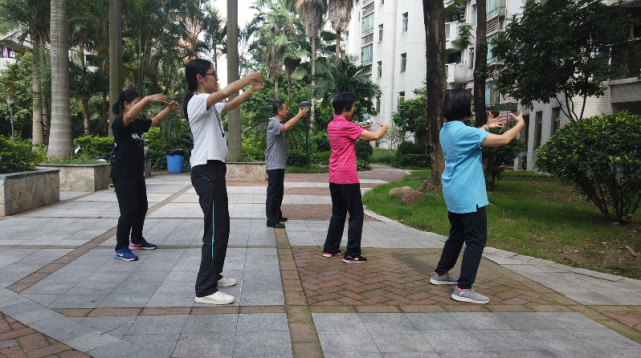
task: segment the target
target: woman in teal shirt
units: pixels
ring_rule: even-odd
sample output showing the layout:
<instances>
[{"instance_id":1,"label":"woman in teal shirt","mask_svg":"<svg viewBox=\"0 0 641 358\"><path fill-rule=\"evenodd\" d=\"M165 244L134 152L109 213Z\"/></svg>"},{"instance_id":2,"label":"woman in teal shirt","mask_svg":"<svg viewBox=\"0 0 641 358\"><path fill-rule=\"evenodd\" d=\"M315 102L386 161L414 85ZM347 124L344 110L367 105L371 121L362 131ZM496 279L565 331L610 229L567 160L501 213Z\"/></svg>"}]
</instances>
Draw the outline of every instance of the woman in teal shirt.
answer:
<instances>
[{"instance_id":1,"label":"woman in teal shirt","mask_svg":"<svg viewBox=\"0 0 641 358\"><path fill-rule=\"evenodd\" d=\"M448 92L444 100L442 112L446 120L439 134L440 142L445 160L445 169L442 176L443 192L448 210L448 216L451 226L450 235L445 244L439 263L429 282L436 285L457 285L452 294L452 299L463 302L485 304L489 302L489 298L475 292L472 288L478 269L487 238L487 220L485 208L488 204L482 160L482 146L499 147L507 144L515 138L525 125L521 114L510 116L516 121L516 125L501 135L489 133L489 129L503 127L506 121L503 115L496 118L489 116L487 124L478 129L467 125L463 122L472 116L472 96L466 89L456 89ZM449 275L449 271L455 266L464 242L466 246L462 261L460 277L457 279Z\"/></svg>"}]
</instances>

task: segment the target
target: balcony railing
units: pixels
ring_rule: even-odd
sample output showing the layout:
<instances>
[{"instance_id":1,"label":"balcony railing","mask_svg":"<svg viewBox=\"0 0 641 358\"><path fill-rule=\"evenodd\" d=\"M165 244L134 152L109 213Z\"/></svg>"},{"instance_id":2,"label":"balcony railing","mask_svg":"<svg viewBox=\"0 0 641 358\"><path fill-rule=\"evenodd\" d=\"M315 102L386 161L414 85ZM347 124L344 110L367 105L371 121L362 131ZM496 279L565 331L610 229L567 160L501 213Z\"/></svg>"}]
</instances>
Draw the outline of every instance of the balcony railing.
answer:
<instances>
[{"instance_id":1,"label":"balcony railing","mask_svg":"<svg viewBox=\"0 0 641 358\"><path fill-rule=\"evenodd\" d=\"M372 28L374 27L362 30L362 37L364 37L368 35L373 33L374 29Z\"/></svg>"},{"instance_id":2,"label":"balcony railing","mask_svg":"<svg viewBox=\"0 0 641 358\"><path fill-rule=\"evenodd\" d=\"M364 1L362 13L362 16L366 16L374 12L374 0L370 0L372 1Z\"/></svg>"},{"instance_id":3,"label":"balcony railing","mask_svg":"<svg viewBox=\"0 0 641 358\"><path fill-rule=\"evenodd\" d=\"M472 79L473 79L473 72L465 62L460 63L456 63L446 64L446 76L448 84L461 84L466 83Z\"/></svg>"}]
</instances>

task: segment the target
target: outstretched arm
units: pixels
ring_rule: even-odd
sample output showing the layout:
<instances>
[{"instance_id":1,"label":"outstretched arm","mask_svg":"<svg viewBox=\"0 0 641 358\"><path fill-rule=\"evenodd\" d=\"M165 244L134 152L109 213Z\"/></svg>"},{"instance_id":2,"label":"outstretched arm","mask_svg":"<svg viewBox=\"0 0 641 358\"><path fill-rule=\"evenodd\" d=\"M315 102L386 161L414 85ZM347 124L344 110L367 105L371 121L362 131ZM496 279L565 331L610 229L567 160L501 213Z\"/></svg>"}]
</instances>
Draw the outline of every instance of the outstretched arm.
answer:
<instances>
[{"instance_id":1,"label":"outstretched arm","mask_svg":"<svg viewBox=\"0 0 641 358\"><path fill-rule=\"evenodd\" d=\"M153 95L150 95L143 98L137 103L128 110L123 116L123 123L125 127L130 123L134 121L135 118L149 102L163 102L166 100L166 96L163 94L157 94Z\"/></svg>"},{"instance_id":2,"label":"outstretched arm","mask_svg":"<svg viewBox=\"0 0 641 358\"><path fill-rule=\"evenodd\" d=\"M255 83L259 83L264 84L264 76L259 72L251 72L249 75L232 83L227 86L222 90L214 93L208 96L207 101L207 110L216 103L220 102L237 92L249 84ZM238 96L232 101L226 105L225 111L232 110L236 108L249 97L250 93L234 107L227 108L227 105L229 105L244 95L245 94ZM253 89L256 89L255 85Z\"/></svg>"},{"instance_id":3,"label":"outstretched arm","mask_svg":"<svg viewBox=\"0 0 641 358\"><path fill-rule=\"evenodd\" d=\"M511 114L509 115L517 122L516 125L504 133L500 135L489 133L486 138L481 145L488 147L498 147L506 145L512 141L520 132L524 125L524 122L521 111L518 116Z\"/></svg>"},{"instance_id":4,"label":"outstretched arm","mask_svg":"<svg viewBox=\"0 0 641 358\"><path fill-rule=\"evenodd\" d=\"M386 124L379 122L376 123L382 128L380 128L374 132L368 131L367 130L362 132L360 136L357 138L366 141L378 140L379 139L386 133L389 128L390 127Z\"/></svg>"},{"instance_id":5,"label":"outstretched arm","mask_svg":"<svg viewBox=\"0 0 641 358\"><path fill-rule=\"evenodd\" d=\"M281 126L280 131L283 132L288 131L294 128L294 127L300 119L306 116L307 116L307 110L304 110L299 108L299 111L297 115L291 119Z\"/></svg>"},{"instance_id":6,"label":"outstretched arm","mask_svg":"<svg viewBox=\"0 0 641 358\"><path fill-rule=\"evenodd\" d=\"M177 102L173 101L172 102L167 104L167 107L166 107L154 117L153 116L151 126L155 126L159 124L167 117L170 112L179 108L180 106Z\"/></svg>"}]
</instances>

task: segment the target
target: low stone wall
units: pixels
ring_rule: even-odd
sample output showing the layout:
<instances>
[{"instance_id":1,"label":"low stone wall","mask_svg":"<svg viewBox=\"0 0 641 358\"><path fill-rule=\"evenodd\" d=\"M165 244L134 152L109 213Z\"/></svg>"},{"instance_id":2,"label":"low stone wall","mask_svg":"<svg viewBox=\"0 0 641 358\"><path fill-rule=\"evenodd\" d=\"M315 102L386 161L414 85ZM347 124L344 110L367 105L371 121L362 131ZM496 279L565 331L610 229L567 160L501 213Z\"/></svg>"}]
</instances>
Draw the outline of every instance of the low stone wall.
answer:
<instances>
[{"instance_id":1,"label":"low stone wall","mask_svg":"<svg viewBox=\"0 0 641 358\"><path fill-rule=\"evenodd\" d=\"M266 182L267 180L266 166L264 162L226 162L227 169L226 180L229 181L243 181Z\"/></svg>"},{"instance_id":2,"label":"low stone wall","mask_svg":"<svg viewBox=\"0 0 641 358\"><path fill-rule=\"evenodd\" d=\"M41 169L33 171L4 174L0 174L0 216L10 216L18 213L54 203L59 201L60 193L60 178L58 169Z\"/></svg>"},{"instance_id":3,"label":"low stone wall","mask_svg":"<svg viewBox=\"0 0 641 358\"><path fill-rule=\"evenodd\" d=\"M111 163L102 163L100 164L42 164L37 167L42 168L54 168L59 169L60 181L60 191L72 191L91 192L106 189L111 182L110 174L111 170Z\"/></svg>"}]
</instances>

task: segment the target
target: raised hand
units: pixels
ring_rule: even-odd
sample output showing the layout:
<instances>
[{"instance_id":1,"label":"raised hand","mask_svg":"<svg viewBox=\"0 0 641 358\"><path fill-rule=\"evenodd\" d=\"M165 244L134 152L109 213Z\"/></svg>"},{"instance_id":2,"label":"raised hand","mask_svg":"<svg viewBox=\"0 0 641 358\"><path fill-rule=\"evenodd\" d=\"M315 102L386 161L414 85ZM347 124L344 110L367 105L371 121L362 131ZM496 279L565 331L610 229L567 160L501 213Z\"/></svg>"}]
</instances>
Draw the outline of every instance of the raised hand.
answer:
<instances>
[{"instance_id":1,"label":"raised hand","mask_svg":"<svg viewBox=\"0 0 641 358\"><path fill-rule=\"evenodd\" d=\"M518 122L524 121L523 117L523 113L524 112L520 111L516 115L512 113L510 113L511 118Z\"/></svg>"},{"instance_id":2,"label":"raised hand","mask_svg":"<svg viewBox=\"0 0 641 358\"><path fill-rule=\"evenodd\" d=\"M252 92L254 92L264 88L264 82L252 82L250 88Z\"/></svg>"},{"instance_id":3,"label":"raised hand","mask_svg":"<svg viewBox=\"0 0 641 358\"><path fill-rule=\"evenodd\" d=\"M304 117L306 117L308 113L309 112L305 109L299 108L299 110L298 115Z\"/></svg>"},{"instance_id":4,"label":"raised hand","mask_svg":"<svg viewBox=\"0 0 641 358\"><path fill-rule=\"evenodd\" d=\"M162 94L159 94L149 95L145 97L148 101L153 102L166 102L166 95Z\"/></svg>"},{"instance_id":5,"label":"raised hand","mask_svg":"<svg viewBox=\"0 0 641 358\"><path fill-rule=\"evenodd\" d=\"M175 110L180 108L180 104L177 102L173 101L169 103L165 102L167 106L170 110Z\"/></svg>"},{"instance_id":6,"label":"raised hand","mask_svg":"<svg viewBox=\"0 0 641 358\"><path fill-rule=\"evenodd\" d=\"M388 126L387 124L379 122L375 122L381 127Z\"/></svg>"},{"instance_id":7,"label":"raised hand","mask_svg":"<svg viewBox=\"0 0 641 358\"><path fill-rule=\"evenodd\" d=\"M265 80L264 76L263 74L259 72L255 72L254 70L251 70L249 75L247 76L252 82L252 86L255 82L259 83L264 84Z\"/></svg>"},{"instance_id":8,"label":"raised hand","mask_svg":"<svg viewBox=\"0 0 641 358\"><path fill-rule=\"evenodd\" d=\"M490 129L498 128L502 128L506 125L507 119L504 114L502 114L495 118L493 117L492 113L489 113L488 116L487 123L487 127Z\"/></svg>"}]
</instances>

